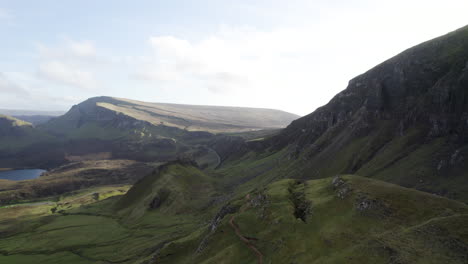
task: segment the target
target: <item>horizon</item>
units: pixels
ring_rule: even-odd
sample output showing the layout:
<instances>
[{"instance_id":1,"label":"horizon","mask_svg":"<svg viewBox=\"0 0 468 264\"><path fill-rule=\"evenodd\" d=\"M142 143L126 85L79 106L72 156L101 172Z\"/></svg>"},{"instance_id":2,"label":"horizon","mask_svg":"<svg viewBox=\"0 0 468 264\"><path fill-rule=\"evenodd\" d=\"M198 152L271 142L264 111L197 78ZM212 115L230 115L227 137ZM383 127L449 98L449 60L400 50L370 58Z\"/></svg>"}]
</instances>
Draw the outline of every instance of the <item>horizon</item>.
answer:
<instances>
[{"instance_id":1,"label":"horizon","mask_svg":"<svg viewBox=\"0 0 468 264\"><path fill-rule=\"evenodd\" d=\"M79 3L67 4L50 1L26 3L22 1L0 4L0 31L11 37L5 41L0 63L0 108L13 110L66 111L73 105L102 94L139 101L176 104L242 107L276 109L303 116L326 104L335 95L346 88L348 81L413 46L453 31L466 25L464 10L468 8L466 1L453 0L444 4L434 1L395 2L379 4L363 0L350 3L342 1L321 1L312 3L304 0L296 0L286 4L279 1L241 1L229 4L206 0L196 4L181 0L169 3L141 1L134 5L118 1L83 1ZM432 18L442 14L443 18L436 21ZM424 13L418 11L424 2Z\"/></svg>"}]
</instances>

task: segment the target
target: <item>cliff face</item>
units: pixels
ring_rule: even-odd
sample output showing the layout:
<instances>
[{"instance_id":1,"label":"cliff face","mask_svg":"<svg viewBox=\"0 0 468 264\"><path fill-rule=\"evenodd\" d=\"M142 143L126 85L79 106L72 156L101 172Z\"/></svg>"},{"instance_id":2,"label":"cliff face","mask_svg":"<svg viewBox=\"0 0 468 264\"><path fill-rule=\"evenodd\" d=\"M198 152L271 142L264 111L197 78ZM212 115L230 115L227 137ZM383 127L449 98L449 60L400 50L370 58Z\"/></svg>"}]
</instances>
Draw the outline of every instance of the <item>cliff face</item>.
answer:
<instances>
[{"instance_id":1,"label":"cliff face","mask_svg":"<svg viewBox=\"0 0 468 264\"><path fill-rule=\"evenodd\" d=\"M95 97L87 100L77 105L75 105L64 115L53 119L41 127L55 134L69 134L71 131L79 129L86 125L95 124L112 129L138 129L142 128L146 125L150 125L150 123L142 120L138 120L129 116L109 109L101 106L97 103L117 103L118 101L108 97Z\"/></svg>"},{"instance_id":2,"label":"cliff face","mask_svg":"<svg viewBox=\"0 0 468 264\"><path fill-rule=\"evenodd\" d=\"M468 26L446 35L409 49L350 81L347 88L332 99L329 103L310 114L293 122L279 135L268 142L277 149L288 147L291 153L289 157L299 160L304 164L303 177L326 177L338 173L355 173L384 179L408 186L444 194L450 193L454 196L462 195L457 191L453 192L452 182L468 184L465 176L468 135Z\"/></svg>"},{"instance_id":3,"label":"cliff face","mask_svg":"<svg viewBox=\"0 0 468 264\"><path fill-rule=\"evenodd\" d=\"M427 130L427 136L432 137L449 135L454 136L462 142L466 142L467 138L468 118L468 26L447 35L427 42L406 51L351 80L347 88L336 96L327 104L309 115L292 122L278 139L284 138L288 142L295 141L301 144L311 143L328 130L347 122L354 125L348 128L354 131L365 128L369 129L376 120L398 120L397 133L401 134L414 125L423 125Z\"/></svg>"}]
</instances>

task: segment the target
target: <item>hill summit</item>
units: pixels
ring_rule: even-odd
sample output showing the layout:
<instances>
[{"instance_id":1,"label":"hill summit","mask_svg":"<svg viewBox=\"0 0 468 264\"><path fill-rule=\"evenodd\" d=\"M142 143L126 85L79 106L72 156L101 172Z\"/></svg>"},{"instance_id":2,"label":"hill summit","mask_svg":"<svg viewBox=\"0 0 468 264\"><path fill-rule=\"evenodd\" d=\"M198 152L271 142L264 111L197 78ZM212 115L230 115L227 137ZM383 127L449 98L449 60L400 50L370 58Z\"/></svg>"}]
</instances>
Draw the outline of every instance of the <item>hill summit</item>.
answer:
<instances>
[{"instance_id":1,"label":"hill summit","mask_svg":"<svg viewBox=\"0 0 468 264\"><path fill-rule=\"evenodd\" d=\"M189 131L202 131L215 133L226 132L237 132L267 129L274 129L286 127L290 122L299 117L297 115L278 110L257 108L214 106L188 105L179 104L153 103L144 102L120 98L108 97L94 97L72 107L66 114L51 121L46 127L53 129L73 127L78 128L87 122L114 122L114 125L123 126L143 122L151 125L173 127Z\"/></svg>"}]
</instances>

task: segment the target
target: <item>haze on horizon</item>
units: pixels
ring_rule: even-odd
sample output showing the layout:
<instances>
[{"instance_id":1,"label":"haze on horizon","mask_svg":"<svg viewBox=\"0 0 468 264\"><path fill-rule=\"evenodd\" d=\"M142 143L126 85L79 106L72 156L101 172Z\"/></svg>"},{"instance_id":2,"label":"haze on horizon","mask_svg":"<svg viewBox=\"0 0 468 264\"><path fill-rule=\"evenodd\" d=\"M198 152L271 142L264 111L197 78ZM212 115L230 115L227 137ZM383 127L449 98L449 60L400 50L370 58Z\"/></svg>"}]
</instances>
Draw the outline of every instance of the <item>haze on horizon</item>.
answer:
<instances>
[{"instance_id":1,"label":"haze on horizon","mask_svg":"<svg viewBox=\"0 0 468 264\"><path fill-rule=\"evenodd\" d=\"M464 26L468 4L467 0L427 1L375 1L365 0L351 1L259 0L217 1L213 0L191 1L158 1L142 0L134 1L88 0L72 2L55 0L35 1L0 1L0 32L4 37L0 54L0 108L12 109L63 110L90 97L105 95L144 101L189 104L242 106L281 109L296 114L305 115L327 102L337 93L345 88L349 80L409 47Z\"/></svg>"}]
</instances>

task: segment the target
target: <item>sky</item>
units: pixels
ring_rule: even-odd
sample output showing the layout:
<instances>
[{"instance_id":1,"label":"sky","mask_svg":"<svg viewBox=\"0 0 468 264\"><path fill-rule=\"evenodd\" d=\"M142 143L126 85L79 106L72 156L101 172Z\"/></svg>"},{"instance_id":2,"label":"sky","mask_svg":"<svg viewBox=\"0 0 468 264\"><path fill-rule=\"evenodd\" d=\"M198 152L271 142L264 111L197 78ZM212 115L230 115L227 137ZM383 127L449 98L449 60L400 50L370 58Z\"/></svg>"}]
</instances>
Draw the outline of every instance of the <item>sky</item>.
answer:
<instances>
[{"instance_id":1,"label":"sky","mask_svg":"<svg viewBox=\"0 0 468 264\"><path fill-rule=\"evenodd\" d=\"M65 110L90 97L105 95L151 102L257 107L279 109L304 116L325 104L336 94L346 88L349 80L391 57L414 45L457 29L467 24L468 0L391 0L287 0L135 0L131 1L115 0L0 0L0 109Z\"/></svg>"}]
</instances>

